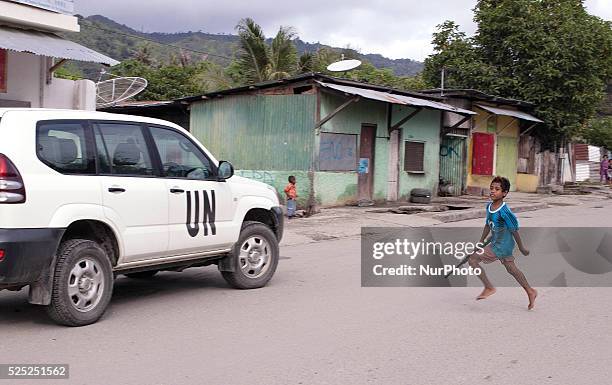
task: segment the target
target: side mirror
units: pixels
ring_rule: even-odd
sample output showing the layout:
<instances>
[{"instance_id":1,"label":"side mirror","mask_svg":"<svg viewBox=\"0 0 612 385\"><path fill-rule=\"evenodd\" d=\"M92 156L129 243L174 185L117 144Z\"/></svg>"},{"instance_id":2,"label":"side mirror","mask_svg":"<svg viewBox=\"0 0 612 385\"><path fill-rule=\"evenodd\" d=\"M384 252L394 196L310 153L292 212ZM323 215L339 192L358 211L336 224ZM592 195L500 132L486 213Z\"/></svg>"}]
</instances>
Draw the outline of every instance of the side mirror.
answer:
<instances>
[{"instance_id":1,"label":"side mirror","mask_svg":"<svg viewBox=\"0 0 612 385\"><path fill-rule=\"evenodd\" d=\"M218 167L218 179L221 180L225 180L231 178L234 174L234 168L230 162L226 161L220 161Z\"/></svg>"}]
</instances>

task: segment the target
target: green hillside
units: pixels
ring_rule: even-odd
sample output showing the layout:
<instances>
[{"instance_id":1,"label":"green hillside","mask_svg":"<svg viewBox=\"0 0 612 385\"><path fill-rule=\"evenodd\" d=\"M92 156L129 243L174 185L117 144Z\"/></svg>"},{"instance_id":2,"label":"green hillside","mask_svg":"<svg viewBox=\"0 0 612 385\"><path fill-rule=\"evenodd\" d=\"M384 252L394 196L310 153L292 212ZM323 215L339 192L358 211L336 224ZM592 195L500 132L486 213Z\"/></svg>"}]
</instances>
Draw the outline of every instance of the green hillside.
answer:
<instances>
[{"instance_id":1,"label":"green hillside","mask_svg":"<svg viewBox=\"0 0 612 385\"><path fill-rule=\"evenodd\" d=\"M85 17L79 16L80 32L63 34L66 38L102 53L120 61L134 57L145 47L154 62L167 63L173 60L180 60L181 55L185 55L195 62L205 59L215 62L224 67L229 65L237 50L237 35L213 34L198 32L170 33L143 33L126 26L100 15ZM360 57L376 67L392 69L397 76L412 76L422 71L423 63L407 59L392 60L376 54L367 54ZM86 77L94 79L100 71L100 66L85 64L70 64L71 69L83 73ZM331 48L335 50L341 50L341 48L331 47L317 43L313 44L304 42L298 39L295 43L299 53L314 52L321 48ZM196 51L209 53L208 55L189 51L182 51L169 45L178 46ZM167 45L157 44L156 42L162 43Z\"/></svg>"}]
</instances>

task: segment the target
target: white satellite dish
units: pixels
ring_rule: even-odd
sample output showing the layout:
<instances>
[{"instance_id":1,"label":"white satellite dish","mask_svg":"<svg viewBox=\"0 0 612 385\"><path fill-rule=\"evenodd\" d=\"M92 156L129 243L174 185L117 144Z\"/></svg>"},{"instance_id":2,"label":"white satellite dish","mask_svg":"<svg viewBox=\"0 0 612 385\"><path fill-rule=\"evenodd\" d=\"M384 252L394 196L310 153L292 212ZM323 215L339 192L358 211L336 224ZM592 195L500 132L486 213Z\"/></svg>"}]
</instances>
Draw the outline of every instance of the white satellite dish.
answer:
<instances>
[{"instance_id":1,"label":"white satellite dish","mask_svg":"<svg viewBox=\"0 0 612 385\"><path fill-rule=\"evenodd\" d=\"M333 63L327 66L327 70L331 71L332 72L343 72L351 70L360 66L362 62L359 60L353 59L349 59L351 60L343 60L336 62Z\"/></svg>"},{"instance_id":2,"label":"white satellite dish","mask_svg":"<svg viewBox=\"0 0 612 385\"><path fill-rule=\"evenodd\" d=\"M108 80L100 81L96 84L96 107L100 108L112 106L122 101L124 101L136 95L141 92L146 88L148 83L146 79L139 77L119 77Z\"/></svg>"}]
</instances>

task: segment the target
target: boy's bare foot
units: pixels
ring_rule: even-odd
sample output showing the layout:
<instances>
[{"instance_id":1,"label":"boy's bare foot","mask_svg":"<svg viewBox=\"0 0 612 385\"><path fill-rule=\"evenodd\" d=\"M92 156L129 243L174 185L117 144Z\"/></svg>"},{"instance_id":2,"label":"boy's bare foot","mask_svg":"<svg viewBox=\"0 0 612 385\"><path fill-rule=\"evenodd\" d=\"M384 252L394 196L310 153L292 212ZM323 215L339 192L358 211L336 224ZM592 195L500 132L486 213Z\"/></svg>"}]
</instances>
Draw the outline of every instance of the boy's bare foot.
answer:
<instances>
[{"instance_id":1,"label":"boy's bare foot","mask_svg":"<svg viewBox=\"0 0 612 385\"><path fill-rule=\"evenodd\" d=\"M534 309L533 308L535 304L535 300L537 296L537 290L533 289L527 293L528 295L529 301L528 310Z\"/></svg>"},{"instance_id":2,"label":"boy's bare foot","mask_svg":"<svg viewBox=\"0 0 612 385\"><path fill-rule=\"evenodd\" d=\"M494 288L485 288L481 294L476 298L476 300L480 300L485 299L490 296L494 294L496 291L496 289Z\"/></svg>"}]
</instances>

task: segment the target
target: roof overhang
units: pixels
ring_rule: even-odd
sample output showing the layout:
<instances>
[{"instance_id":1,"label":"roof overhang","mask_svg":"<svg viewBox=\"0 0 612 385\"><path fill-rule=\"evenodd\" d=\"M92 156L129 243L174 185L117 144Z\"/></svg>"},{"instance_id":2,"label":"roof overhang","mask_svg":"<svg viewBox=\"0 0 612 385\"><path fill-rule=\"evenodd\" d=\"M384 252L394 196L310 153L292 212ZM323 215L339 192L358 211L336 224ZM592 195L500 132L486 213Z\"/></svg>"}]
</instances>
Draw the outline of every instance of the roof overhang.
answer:
<instances>
[{"instance_id":1,"label":"roof overhang","mask_svg":"<svg viewBox=\"0 0 612 385\"><path fill-rule=\"evenodd\" d=\"M496 107L487 106L487 105L476 104L477 107L482 109L490 113L497 115L502 115L524 120L538 123L542 123L543 121L525 112L507 109Z\"/></svg>"},{"instance_id":2,"label":"roof overhang","mask_svg":"<svg viewBox=\"0 0 612 385\"><path fill-rule=\"evenodd\" d=\"M435 101L419 98L403 95L393 94L386 92L363 88L349 86L316 81L320 86L348 94L362 97L373 100L394 104L425 108L445 111L467 116L477 114L472 111L459 108L443 103Z\"/></svg>"},{"instance_id":3,"label":"roof overhang","mask_svg":"<svg viewBox=\"0 0 612 385\"><path fill-rule=\"evenodd\" d=\"M20 52L24 52L42 56L53 57L63 59L87 62L100 63L109 66L119 64L119 62L109 57L83 46L50 33L32 30L26 30L4 26L0 26L0 48Z\"/></svg>"},{"instance_id":4,"label":"roof overhang","mask_svg":"<svg viewBox=\"0 0 612 385\"><path fill-rule=\"evenodd\" d=\"M12 1L0 1L0 23L21 26L25 26L42 30L49 31L80 32L80 28L77 17L72 15L74 4L72 0L14 0Z\"/></svg>"}]
</instances>

